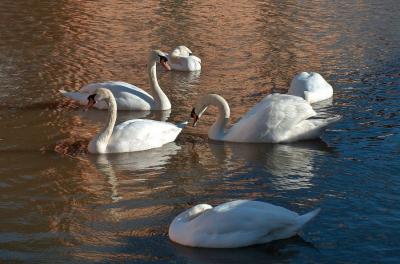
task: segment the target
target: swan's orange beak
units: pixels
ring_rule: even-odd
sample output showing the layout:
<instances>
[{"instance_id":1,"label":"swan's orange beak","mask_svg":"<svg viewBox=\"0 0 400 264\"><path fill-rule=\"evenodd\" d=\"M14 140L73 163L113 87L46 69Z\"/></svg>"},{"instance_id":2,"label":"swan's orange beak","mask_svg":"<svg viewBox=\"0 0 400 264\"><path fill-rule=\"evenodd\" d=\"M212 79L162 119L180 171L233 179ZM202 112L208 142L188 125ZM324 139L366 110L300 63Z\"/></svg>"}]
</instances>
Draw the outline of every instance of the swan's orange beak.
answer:
<instances>
[{"instance_id":1,"label":"swan's orange beak","mask_svg":"<svg viewBox=\"0 0 400 264\"><path fill-rule=\"evenodd\" d=\"M92 107L93 107L93 106L96 102L94 98L96 95L97 94L93 94L87 97L88 101L88 102L85 108L85 112L86 111Z\"/></svg>"},{"instance_id":2,"label":"swan's orange beak","mask_svg":"<svg viewBox=\"0 0 400 264\"><path fill-rule=\"evenodd\" d=\"M192 126L195 127L197 123L198 119L199 121L199 117L195 112L195 108L193 108L191 112L191 118L193 118L193 122Z\"/></svg>"},{"instance_id":3,"label":"swan's orange beak","mask_svg":"<svg viewBox=\"0 0 400 264\"><path fill-rule=\"evenodd\" d=\"M171 69L170 65L168 63L168 59L166 57L162 57L161 59L160 57L160 63L164 68L165 70L170 71Z\"/></svg>"}]
</instances>

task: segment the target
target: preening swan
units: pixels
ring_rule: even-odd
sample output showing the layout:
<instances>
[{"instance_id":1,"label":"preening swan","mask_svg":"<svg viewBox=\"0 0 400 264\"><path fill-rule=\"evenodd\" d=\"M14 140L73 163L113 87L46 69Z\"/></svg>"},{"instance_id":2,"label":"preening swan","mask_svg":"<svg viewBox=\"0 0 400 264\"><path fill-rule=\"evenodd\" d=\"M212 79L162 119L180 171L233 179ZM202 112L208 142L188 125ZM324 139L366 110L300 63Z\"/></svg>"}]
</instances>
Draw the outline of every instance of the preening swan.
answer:
<instances>
[{"instance_id":1,"label":"preening swan","mask_svg":"<svg viewBox=\"0 0 400 264\"><path fill-rule=\"evenodd\" d=\"M172 70L183 71L197 71L201 70L201 59L198 57L193 55L190 49L189 49L185 46L177 46L171 53L167 55L168 60L169 64L170 65Z\"/></svg>"},{"instance_id":2,"label":"preening swan","mask_svg":"<svg viewBox=\"0 0 400 264\"><path fill-rule=\"evenodd\" d=\"M303 215L299 215L296 213L287 209L264 202L245 200L238 200L226 203L213 208L210 204L199 204L185 211L177 216L170 225L169 230L169 238L175 242L187 246L196 247L219 248L234 248L266 243L275 240L288 238L295 235L301 228L318 214L320 210L320 208Z\"/></svg>"},{"instance_id":3,"label":"preening swan","mask_svg":"<svg viewBox=\"0 0 400 264\"><path fill-rule=\"evenodd\" d=\"M318 73L313 72L307 73L309 72L301 72L294 77L292 81L289 89L287 94L299 96L305 99L308 103L313 103L325 100L331 98L333 95L333 89L331 85Z\"/></svg>"},{"instance_id":4,"label":"preening swan","mask_svg":"<svg viewBox=\"0 0 400 264\"><path fill-rule=\"evenodd\" d=\"M97 136L92 139L89 144L88 149L89 153L114 153L140 151L160 147L166 143L174 141L183 128L185 124L175 125L170 123L151 120L135 119L126 121L114 127L117 115L117 105L114 97L110 90L103 88L97 88L94 94L88 96L88 108L97 103L98 102L105 101L108 106L109 116L106 125Z\"/></svg>"},{"instance_id":5,"label":"preening swan","mask_svg":"<svg viewBox=\"0 0 400 264\"><path fill-rule=\"evenodd\" d=\"M171 109L171 104L168 98L158 84L156 70L156 63L158 62L169 71L170 67L167 62L168 60L165 53L158 50L154 50L150 53L147 66L151 91L151 95L139 88L128 83L116 81L112 81L100 83L94 83L84 86L77 92L67 92L63 90L59 90L62 94L72 99L80 102L81 104L86 105L88 96L96 91L97 88L107 88L113 93L119 110L166 110ZM107 109L107 104L104 102L100 102L93 107L100 109Z\"/></svg>"},{"instance_id":6,"label":"preening swan","mask_svg":"<svg viewBox=\"0 0 400 264\"><path fill-rule=\"evenodd\" d=\"M297 96L282 94L272 94L267 96L246 113L238 122L228 129L225 128L229 120L230 114L230 109L228 104L224 98L215 94L210 94L202 97L196 104L191 113L191 117L194 119L193 126L195 126L198 120L206 110L209 105L218 106L219 112L216 122L210 128L208 132L208 137L214 140L236 142L247 142L284 143L317 138L325 129L330 124L338 120L340 117L326 118L310 118L318 115L305 100Z\"/></svg>"}]
</instances>

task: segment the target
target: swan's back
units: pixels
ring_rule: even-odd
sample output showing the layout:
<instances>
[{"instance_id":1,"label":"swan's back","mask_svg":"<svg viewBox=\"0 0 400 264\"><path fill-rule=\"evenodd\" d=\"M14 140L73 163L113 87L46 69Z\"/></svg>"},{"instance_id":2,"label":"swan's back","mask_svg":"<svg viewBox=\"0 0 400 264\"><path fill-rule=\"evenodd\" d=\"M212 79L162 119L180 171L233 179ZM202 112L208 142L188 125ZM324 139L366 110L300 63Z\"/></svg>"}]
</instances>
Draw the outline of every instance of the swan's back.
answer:
<instances>
[{"instance_id":1,"label":"swan's back","mask_svg":"<svg viewBox=\"0 0 400 264\"><path fill-rule=\"evenodd\" d=\"M299 96L303 98L310 103L313 103L325 100L333 96L333 89L331 85L318 73L314 72L301 72L294 77L292 81L289 89L288 94Z\"/></svg>"},{"instance_id":2,"label":"swan's back","mask_svg":"<svg viewBox=\"0 0 400 264\"><path fill-rule=\"evenodd\" d=\"M176 47L172 50L171 54L173 54L179 56L188 57L193 52L190 49L183 45L181 45Z\"/></svg>"},{"instance_id":3,"label":"swan's back","mask_svg":"<svg viewBox=\"0 0 400 264\"><path fill-rule=\"evenodd\" d=\"M265 142L276 143L286 141L290 135L290 131L303 121L311 117L316 115L316 113L308 103L303 99L296 96L281 94L270 94L252 108L235 124L231 127L224 138L225 141L244 142Z\"/></svg>"},{"instance_id":4,"label":"swan's back","mask_svg":"<svg viewBox=\"0 0 400 264\"><path fill-rule=\"evenodd\" d=\"M182 128L170 123L151 120L136 119L124 122L115 127L114 128L112 135L107 146L107 153L127 152L140 151L160 147L165 144L174 141L182 129Z\"/></svg>"},{"instance_id":5,"label":"swan's back","mask_svg":"<svg viewBox=\"0 0 400 264\"><path fill-rule=\"evenodd\" d=\"M266 243L273 240L286 238L294 235L303 225L314 217L316 213L307 219L307 221L301 221L301 216L294 212L278 206L263 202L243 200L238 200L226 203L211 209L205 211L193 219L187 222L183 221L181 222L176 218L172 223L170 227L169 234L171 240L184 245L201 247L220 248L228 248L241 247L255 244Z\"/></svg>"},{"instance_id":6,"label":"swan's back","mask_svg":"<svg viewBox=\"0 0 400 264\"><path fill-rule=\"evenodd\" d=\"M190 49L189 49L185 46L177 46L171 53L168 57L170 59L169 63L171 67L173 70L184 71L196 71L201 70L201 60L199 57L192 55L192 53Z\"/></svg>"},{"instance_id":7,"label":"swan's back","mask_svg":"<svg viewBox=\"0 0 400 264\"><path fill-rule=\"evenodd\" d=\"M118 110L151 110L154 100L152 96L145 91L131 84L125 82L117 81L110 81L108 82L94 83L83 86L80 90L81 93L89 94L93 94L99 88L107 88L112 92L114 96L118 106ZM107 105L105 103L96 105L94 105L101 109L106 109Z\"/></svg>"}]
</instances>

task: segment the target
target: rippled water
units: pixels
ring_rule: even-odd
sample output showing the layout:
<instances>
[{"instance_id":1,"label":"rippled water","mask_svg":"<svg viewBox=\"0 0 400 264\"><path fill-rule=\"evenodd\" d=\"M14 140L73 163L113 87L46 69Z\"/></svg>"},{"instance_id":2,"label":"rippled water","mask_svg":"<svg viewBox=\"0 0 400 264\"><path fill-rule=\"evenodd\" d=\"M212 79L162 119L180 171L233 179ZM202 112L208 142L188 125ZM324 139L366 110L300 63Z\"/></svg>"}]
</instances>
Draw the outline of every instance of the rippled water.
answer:
<instances>
[{"instance_id":1,"label":"rippled water","mask_svg":"<svg viewBox=\"0 0 400 264\"><path fill-rule=\"evenodd\" d=\"M400 89L400 5L397 0L369 1L146 1L21 1L1 0L0 8L0 259L5 262L14 261L42 263L141 262L164 263L252 263L261 261L271 263L305 263L338 262L343 263L400 262L400 230L398 226L400 214L400 127L399 103ZM141 117L179 121L187 119L193 103L199 95L212 92L222 94L230 104L234 121L269 92L285 92L293 76L300 71L318 71L335 87L333 102L318 109L342 115L343 119L323 135L321 140L290 145L224 144L206 140L207 127L213 122L213 110L195 128L188 128L178 140L161 148L144 152L112 155L88 155L84 150L88 141L101 126L106 112L96 111L84 112L58 94L59 89L75 90L87 83L108 80L123 80L147 89L146 61L149 50L157 48L167 51L179 44L187 45L203 60L203 71L199 74L159 71L159 83L173 103L173 111L162 113L119 113L119 120ZM316 207L322 207L322 213L295 238L243 249L225 250L194 249L179 246L169 241L167 235L168 225L177 213L197 203L216 204L240 198L268 201L302 213Z\"/></svg>"}]
</instances>

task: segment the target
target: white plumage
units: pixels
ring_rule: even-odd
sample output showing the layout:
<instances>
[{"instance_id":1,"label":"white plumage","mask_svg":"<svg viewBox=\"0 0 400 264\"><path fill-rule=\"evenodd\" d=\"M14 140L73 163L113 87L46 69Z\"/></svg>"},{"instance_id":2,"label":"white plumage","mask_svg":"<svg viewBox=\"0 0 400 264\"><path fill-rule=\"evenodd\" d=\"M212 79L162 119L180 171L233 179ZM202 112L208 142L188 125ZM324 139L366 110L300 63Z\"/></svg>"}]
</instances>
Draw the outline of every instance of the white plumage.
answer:
<instances>
[{"instance_id":1,"label":"white plumage","mask_svg":"<svg viewBox=\"0 0 400 264\"><path fill-rule=\"evenodd\" d=\"M220 111L216 121L209 130L208 135L210 139L217 140L235 142L247 142L284 143L317 138L326 128L330 124L338 120L340 117L324 118L310 118L318 115L305 100L297 96L281 94L271 94L266 97L247 112L238 122L228 129L224 129L228 122L230 114L228 103L219 95L207 95L201 98L194 109L199 118L209 105L214 105L218 107Z\"/></svg>"},{"instance_id":2,"label":"white plumage","mask_svg":"<svg viewBox=\"0 0 400 264\"><path fill-rule=\"evenodd\" d=\"M102 131L91 140L88 147L88 151L92 153L115 153L140 151L160 147L165 144L174 141L183 128L185 124L175 125L170 123L151 120L137 119L126 121L114 127L117 113L117 106L112 93L108 89L100 88L95 91L94 99L96 103L104 100L108 104L109 116L107 124Z\"/></svg>"},{"instance_id":3,"label":"white plumage","mask_svg":"<svg viewBox=\"0 0 400 264\"><path fill-rule=\"evenodd\" d=\"M213 207L207 204L196 205L180 214L171 222L169 229L169 237L172 241L186 246L214 248L233 248L265 243L275 240L288 238L296 234L301 228L318 214L321 209L317 209L301 216L294 212L287 209L264 202L245 200L237 200L231 202L225 203L213 208Z\"/></svg>"},{"instance_id":4,"label":"white plumage","mask_svg":"<svg viewBox=\"0 0 400 264\"><path fill-rule=\"evenodd\" d=\"M197 71L201 70L201 59L198 57L192 54L191 50L189 49L185 46L177 46L171 53L167 55L168 60L172 70L183 71Z\"/></svg>"},{"instance_id":5,"label":"white plumage","mask_svg":"<svg viewBox=\"0 0 400 264\"><path fill-rule=\"evenodd\" d=\"M294 77L292 81L289 89L287 94L299 96L303 98L310 103L314 103L328 99L333 96L333 89L331 85L318 73L313 72L307 73L309 72L301 72Z\"/></svg>"},{"instance_id":6,"label":"white plumage","mask_svg":"<svg viewBox=\"0 0 400 264\"><path fill-rule=\"evenodd\" d=\"M87 104L87 97L95 92L99 88L108 88L113 94L119 110L137 110L141 111L148 110L167 110L171 108L171 104L168 98L158 84L156 72L156 63L158 62L169 69L166 63L167 59L165 54L157 50L155 50L150 53L148 64L149 83L151 89L152 95L141 89L131 84L120 81L111 81L98 83L94 83L83 86L78 92L67 92L61 89L60 91L63 95L73 100L77 101L83 105ZM104 102L100 102L93 107L100 109L107 109L108 105Z\"/></svg>"},{"instance_id":7,"label":"white plumage","mask_svg":"<svg viewBox=\"0 0 400 264\"><path fill-rule=\"evenodd\" d=\"M171 123L152 120L138 119L132 120L126 121L114 127L114 129L106 148L106 153L111 153L130 152L146 150L160 147L167 143L174 141L183 128Z\"/></svg>"}]
</instances>

